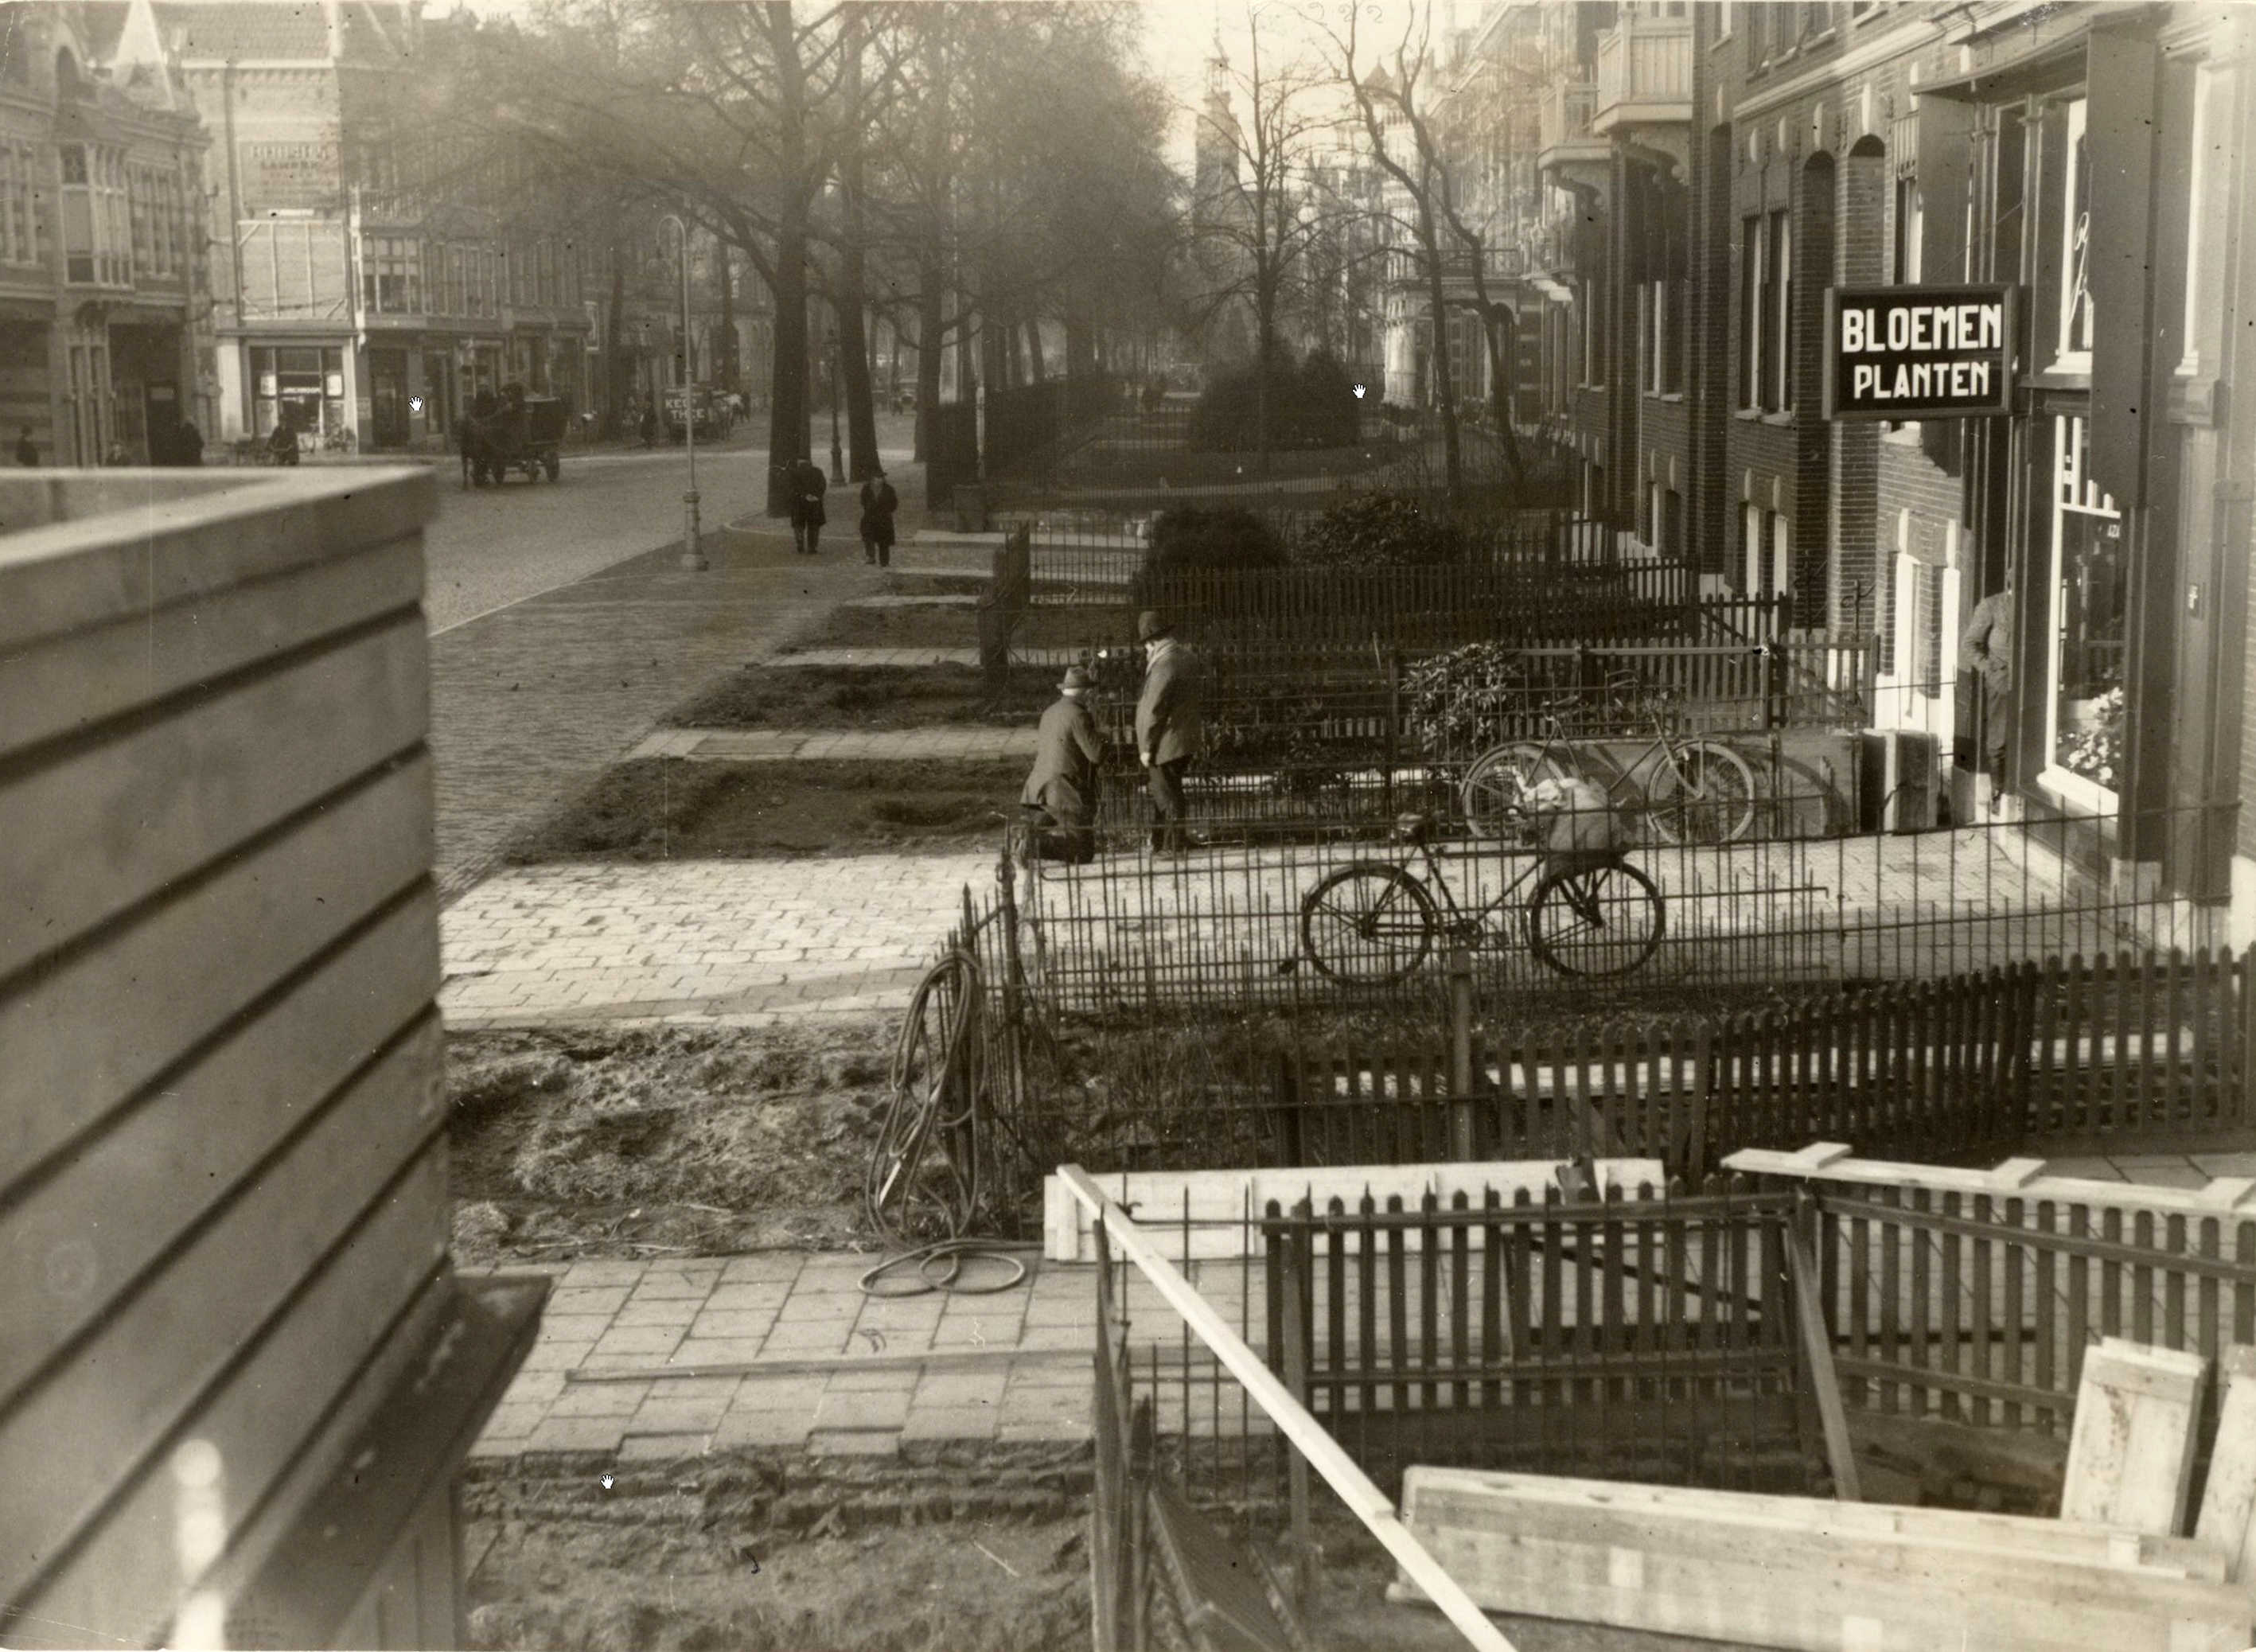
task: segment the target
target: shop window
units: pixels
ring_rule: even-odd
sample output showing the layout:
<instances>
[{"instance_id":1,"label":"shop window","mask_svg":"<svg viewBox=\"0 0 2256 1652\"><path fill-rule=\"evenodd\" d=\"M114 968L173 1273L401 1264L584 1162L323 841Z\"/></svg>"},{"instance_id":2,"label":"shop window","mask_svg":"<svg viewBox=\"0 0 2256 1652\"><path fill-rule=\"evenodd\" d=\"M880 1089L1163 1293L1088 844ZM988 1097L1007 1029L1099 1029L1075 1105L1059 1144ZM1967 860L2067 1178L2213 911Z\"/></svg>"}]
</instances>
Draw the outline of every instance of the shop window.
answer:
<instances>
[{"instance_id":1,"label":"shop window","mask_svg":"<svg viewBox=\"0 0 2256 1652\"><path fill-rule=\"evenodd\" d=\"M2111 806L2124 780L2126 563L2122 514L2089 475L2090 428L2083 417L2055 417L2050 562L2046 597L2049 605L2050 679L2046 701L2046 783L2075 801L2104 808Z\"/></svg>"},{"instance_id":2,"label":"shop window","mask_svg":"<svg viewBox=\"0 0 2256 1652\"><path fill-rule=\"evenodd\" d=\"M307 347L252 348L254 434L266 437L286 419L300 435L329 436L340 432L345 426L342 351L340 348Z\"/></svg>"}]
</instances>

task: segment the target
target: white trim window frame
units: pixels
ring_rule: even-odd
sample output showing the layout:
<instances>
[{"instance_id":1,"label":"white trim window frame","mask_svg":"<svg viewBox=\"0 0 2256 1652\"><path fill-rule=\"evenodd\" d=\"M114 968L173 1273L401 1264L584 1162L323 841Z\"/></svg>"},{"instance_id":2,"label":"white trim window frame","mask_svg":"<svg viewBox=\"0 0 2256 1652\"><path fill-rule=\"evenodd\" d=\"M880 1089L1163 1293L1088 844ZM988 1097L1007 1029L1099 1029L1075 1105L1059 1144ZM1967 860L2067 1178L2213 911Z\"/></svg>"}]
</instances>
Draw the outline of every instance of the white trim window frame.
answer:
<instances>
[{"instance_id":1,"label":"white trim window frame","mask_svg":"<svg viewBox=\"0 0 2256 1652\"><path fill-rule=\"evenodd\" d=\"M2066 104L2064 138L2067 152L2058 260L2055 274L2058 320L2053 370L2060 372L2090 374L2094 318L2090 284L2090 159L2087 132L2088 98L2079 96Z\"/></svg>"},{"instance_id":2,"label":"white trim window frame","mask_svg":"<svg viewBox=\"0 0 2256 1652\"><path fill-rule=\"evenodd\" d=\"M2046 674L2041 686L2043 700L2041 760L2037 782L2066 803L2100 814L2113 813L2119 807L2119 793L2055 761L2060 742L2060 706L2066 625L2066 584L2060 564L2070 515L2111 521L2119 526L2123 519L2112 498L2084 473L2083 460L2090 427L2083 414L2063 414L2054 417L2054 461L2046 566Z\"/></svg>"},{"instance_id":3,"label":"white trim window frame","mask_svg":"<svg viewBox=\"0 0 2256 1652\"><path fill-rule=\"evenodd\" d=\"M1759 212L1741 219L1741 259L1743 265L1740 312L1742 331L1740 408L1754 413L1763 408L1766 378L1765 341L1768 271L1766 218Z\"/></svg>"}]
</instances>

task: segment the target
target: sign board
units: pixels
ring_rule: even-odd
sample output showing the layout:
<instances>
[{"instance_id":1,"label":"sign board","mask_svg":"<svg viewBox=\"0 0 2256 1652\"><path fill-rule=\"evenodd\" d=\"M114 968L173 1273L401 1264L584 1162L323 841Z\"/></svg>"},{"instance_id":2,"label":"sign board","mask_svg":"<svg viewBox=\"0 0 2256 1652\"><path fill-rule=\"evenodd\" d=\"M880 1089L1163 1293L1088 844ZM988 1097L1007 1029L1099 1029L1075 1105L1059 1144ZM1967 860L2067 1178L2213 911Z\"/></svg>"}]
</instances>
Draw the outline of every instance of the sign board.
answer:
<instances>
[{"instance_id":1,"label":"sign board","mask_svg":"<svg viewBox=\"0 0 2256 1652\"><path fill-rule=\"evenodd\" d=\"M244 203L260 208L306 208L334 204L341 197L342 184L339 143L332 137L301 142L245 141L238 148Z\"/></svg>"},{"instance_id":2,"label":"sign board","mask_svg":"<svg viewBox=\"0 0 2256 1652\"><path fill-rule=\"evenodd\" d=\"M1919 286L1827 289L1825 307L1823 413L1828 419L1912 420L1992 415L2010 412L2017 289L1996 285Z\"/></svg>"}]
</instances>

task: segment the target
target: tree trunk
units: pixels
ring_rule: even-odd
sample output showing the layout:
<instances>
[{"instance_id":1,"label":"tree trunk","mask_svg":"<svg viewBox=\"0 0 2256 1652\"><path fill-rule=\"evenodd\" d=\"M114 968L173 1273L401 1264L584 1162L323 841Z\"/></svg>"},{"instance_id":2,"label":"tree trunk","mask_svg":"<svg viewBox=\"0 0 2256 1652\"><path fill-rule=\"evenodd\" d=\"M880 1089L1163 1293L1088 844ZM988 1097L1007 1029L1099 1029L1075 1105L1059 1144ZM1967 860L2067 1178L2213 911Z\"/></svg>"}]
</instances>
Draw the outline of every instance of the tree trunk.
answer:
<instances>
[{"instance_id":1,"label":"tree trunk","mask_svg":"<svg viewBox=\"0 0 2256 1652\"><path fill-rule=\"evenodd\" d=\"M840 176L845 199L845 233L835 304L839 372L842 376L849 454L848 477L857 483L875 475L878 463L866 326L864 176L862 99L862 16L859 5L846 7L842 47L850 136Z\"/></svg>"},{"instance_id":2,"label":"tree trunk","mask_svg":"<svg viewBox=\"0 0 2256 1652\"><path fill-rule=\"evenodd\" d=\"M1030 381L1038 384L1045 381L1047 377L1043 356L1039 321L1031 314L1024 321Z\"/></svg>"},{"instance_id":3,"label":"tree trunk","mask_svg":"<svg viewBox=\"0 0 2256 1652\"><path fill-rule=\"evenodd\" d=\"M932 457L927 434L934 410L941 400L943 342L945 335L945 274L936 244L930 248L928 256L920 254L917 345L917 412L914 455L920 461Z\"/></svg>"},{"instance_id":4,"label":"tree trunk","mask_svg":"<svg viewBox=\"0 0 2256 1652\"><path fill-rule=\"evenodd\" d=\"M1463 498L1462 454L1453 378L1450 370L1442 259L1430 207L1421 211L1420 238L1428 276L1428 291L1433 335L1431 354L1435 396L1442 424L1445 490L1448 501L1453 509L1460 505Z\"/></svg>"},{"instance_id":5,"label":"tree trunk","mask_svg":"<svg viewBox=\"0 0 2256 1652\"><path fill-rule=\"evenodd\" d=\"M727 244L716 242L716 258L719 280L720 317L713 353L716 380L723 390L734 393L740 386L740 367L735 315L731 259Z\"/></svg>"}]
</instances>

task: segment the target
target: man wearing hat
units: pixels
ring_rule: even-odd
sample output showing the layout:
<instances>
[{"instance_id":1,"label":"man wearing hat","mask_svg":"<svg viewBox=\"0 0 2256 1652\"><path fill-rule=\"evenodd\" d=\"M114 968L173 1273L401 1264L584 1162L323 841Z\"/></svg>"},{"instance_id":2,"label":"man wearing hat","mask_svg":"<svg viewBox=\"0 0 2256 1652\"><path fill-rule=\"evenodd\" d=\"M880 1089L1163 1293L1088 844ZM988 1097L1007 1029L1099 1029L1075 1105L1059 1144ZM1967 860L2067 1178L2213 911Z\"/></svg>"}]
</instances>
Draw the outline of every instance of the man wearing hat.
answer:
<instances>
[{"instance_id":1,"label":"man wearing hat","mask_svg":"<svg viewBox=\"0 0 2256 1652\"><path fill-rule=\"evenodd\" d=\"M1059 698L1044 712L1039 725L1036 759L1021 795L1021 806L1039 812L1040 822L1028 844L1027 859L1054 859L1084 865L1095 858L1094 810L1097 792L1097 773L1104 743L1095 719L1083 701L1092 681L1089 673L1079 665L1069 667L1059 685Z\"/></svg>"},{"instance_id":2,"label":"man wearing hat","mask_svg":"<svg viewBox=\"0 0 2256 1652\"><path fill-rule=\"evenodd\" d=\"M1196 656L1176 639L1157 612L1147 610L1138 616L1138 639L1146 649L1147 667L1135 720L1139 760L1145 768L1155 816L1151 845L1154 853L1180 852L1190 845L1181 782L1184 770L1202 752L1202 676Z\"/></svg>"},{"instance_id":3,"label":"man wearing hat","mask_svg":"<svg viewBox=\"0 0 2256 1652\"><path fill-rule=\"evenodd\" d=\"M898 494L880 468L861 486L859 530L865 553L865 561L881 567L889 567L891 551L895 542L894 516L899 505Z\"/></svg>"}]
</instances>

